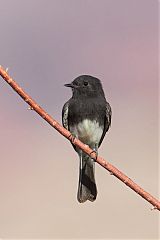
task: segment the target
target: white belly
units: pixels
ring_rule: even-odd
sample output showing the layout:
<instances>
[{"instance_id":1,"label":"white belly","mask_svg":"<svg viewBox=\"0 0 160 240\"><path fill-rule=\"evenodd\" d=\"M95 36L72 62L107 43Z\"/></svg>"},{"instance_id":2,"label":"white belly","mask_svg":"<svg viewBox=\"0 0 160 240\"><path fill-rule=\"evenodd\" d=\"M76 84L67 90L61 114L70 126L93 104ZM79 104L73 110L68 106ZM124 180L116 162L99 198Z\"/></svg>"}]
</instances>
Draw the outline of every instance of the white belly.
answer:
<instances>
[{"instance_id":1,"label":"white belly","mask_svg":"<svg viewBox=\"0 0 160 240\"><path fill-rule=\"evenodd\" d=\"M103 131L102 127L100 127L98 122L94 120L95 121L93 121L86 119L85 119L76 126L77 125L75 125L71 127L70 128L71 133L80 140L84 143L91 146L95 147L96 144L98 144L101 138Z\"/></svg>"}]
</instances>

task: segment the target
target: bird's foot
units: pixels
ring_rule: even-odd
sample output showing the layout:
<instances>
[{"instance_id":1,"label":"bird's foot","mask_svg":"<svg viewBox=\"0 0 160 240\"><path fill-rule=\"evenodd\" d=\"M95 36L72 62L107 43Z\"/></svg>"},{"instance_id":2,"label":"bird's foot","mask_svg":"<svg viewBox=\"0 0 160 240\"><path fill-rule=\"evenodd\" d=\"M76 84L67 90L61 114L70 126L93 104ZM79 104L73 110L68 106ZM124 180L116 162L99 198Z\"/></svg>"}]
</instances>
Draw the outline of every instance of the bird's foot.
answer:
<instances>
[{"instance_id":1,"label":"bird's foot","mask_svg":"<svg viewBox=\"0 0 160 240\"><path fill-rule=\"evenodd\" d=\"M70 142L74 144L74 139L75 141L76 136L75 136L71 134L70 134L68 138L70 141Z\"/></svg>"},{"instance_id":2,"label":"bird's foot","mask_svg":"<svg viewBox=\"0 0 160 240\"><path fill-rule=\"evenodd\" d=\"M92 159L95 161L97 161L98 153L98 151L93 149L90 153L91 158L92 156L92 153L95 153L96 156L93 158Z\"/></svg>"}]
</instances>

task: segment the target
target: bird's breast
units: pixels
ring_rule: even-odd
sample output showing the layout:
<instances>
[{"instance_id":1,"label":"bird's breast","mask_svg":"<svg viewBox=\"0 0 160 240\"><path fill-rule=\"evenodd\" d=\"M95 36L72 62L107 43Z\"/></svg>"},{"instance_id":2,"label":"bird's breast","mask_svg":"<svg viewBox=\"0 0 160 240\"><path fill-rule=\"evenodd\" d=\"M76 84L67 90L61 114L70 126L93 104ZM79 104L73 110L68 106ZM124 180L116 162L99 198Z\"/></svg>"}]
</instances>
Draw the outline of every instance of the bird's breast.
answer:
<instances>
[{"instance_id":1,"label":"bird's breast","mask_svg":"<svg viewBox=\"0 0 160 240\"><path fill-rule=\"evenodd\" d=\"M92 120L86 119L70 127L70 129L71 133L84 143L92 147L95 147L95 144L99 144L99 142L102 136L103 131L103 127L99 125L99 124L96 120Z\"/></svg>"}]
</instances>

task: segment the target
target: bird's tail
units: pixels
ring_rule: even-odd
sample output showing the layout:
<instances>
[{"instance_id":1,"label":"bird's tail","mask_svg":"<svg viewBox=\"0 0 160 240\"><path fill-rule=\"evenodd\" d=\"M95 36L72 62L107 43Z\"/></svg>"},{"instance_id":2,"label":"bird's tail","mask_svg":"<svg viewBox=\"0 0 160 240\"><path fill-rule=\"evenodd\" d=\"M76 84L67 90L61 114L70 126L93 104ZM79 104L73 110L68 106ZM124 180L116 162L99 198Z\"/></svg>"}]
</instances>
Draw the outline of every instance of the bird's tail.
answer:
<instances>
[{"instance_id":1,"label":"bird's tail","mask_svg":"<svg viewBox=\"0 0 160 240\"><path fill-rule=\"evenodd\" d=\"M80 156L80 164L79 177L79 181L77 198L80 203L82 203L88 200L90 201L94 201L96 199L97 193L97 189L95 181L95 161L89 157L89 156L82 152L82 153Z\"/></svg>"}]
</instances>

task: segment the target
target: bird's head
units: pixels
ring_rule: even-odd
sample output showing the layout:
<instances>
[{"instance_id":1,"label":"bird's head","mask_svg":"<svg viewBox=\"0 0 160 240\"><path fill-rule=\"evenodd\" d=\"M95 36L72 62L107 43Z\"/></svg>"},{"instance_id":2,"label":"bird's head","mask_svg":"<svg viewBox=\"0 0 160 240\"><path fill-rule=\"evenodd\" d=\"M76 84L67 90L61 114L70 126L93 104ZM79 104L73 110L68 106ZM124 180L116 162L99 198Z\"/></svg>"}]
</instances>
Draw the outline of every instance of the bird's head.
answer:
<instances>
[{"instance_id":1,"label":"bird's head","mask_svg":"<svg viewBox=\"0 0 160 240\"><path fill-rule=\"evenodd\" d=\"M86 75L81 75L75 79L70 83L69 84L65 84L64 86L72 88L73 96L73 97L80 96L78 97L83 97L87 96L90 97L94 97L104 95L104 94L101 83L99 79L92 76Z\"/></svg>"}]
</instances>

